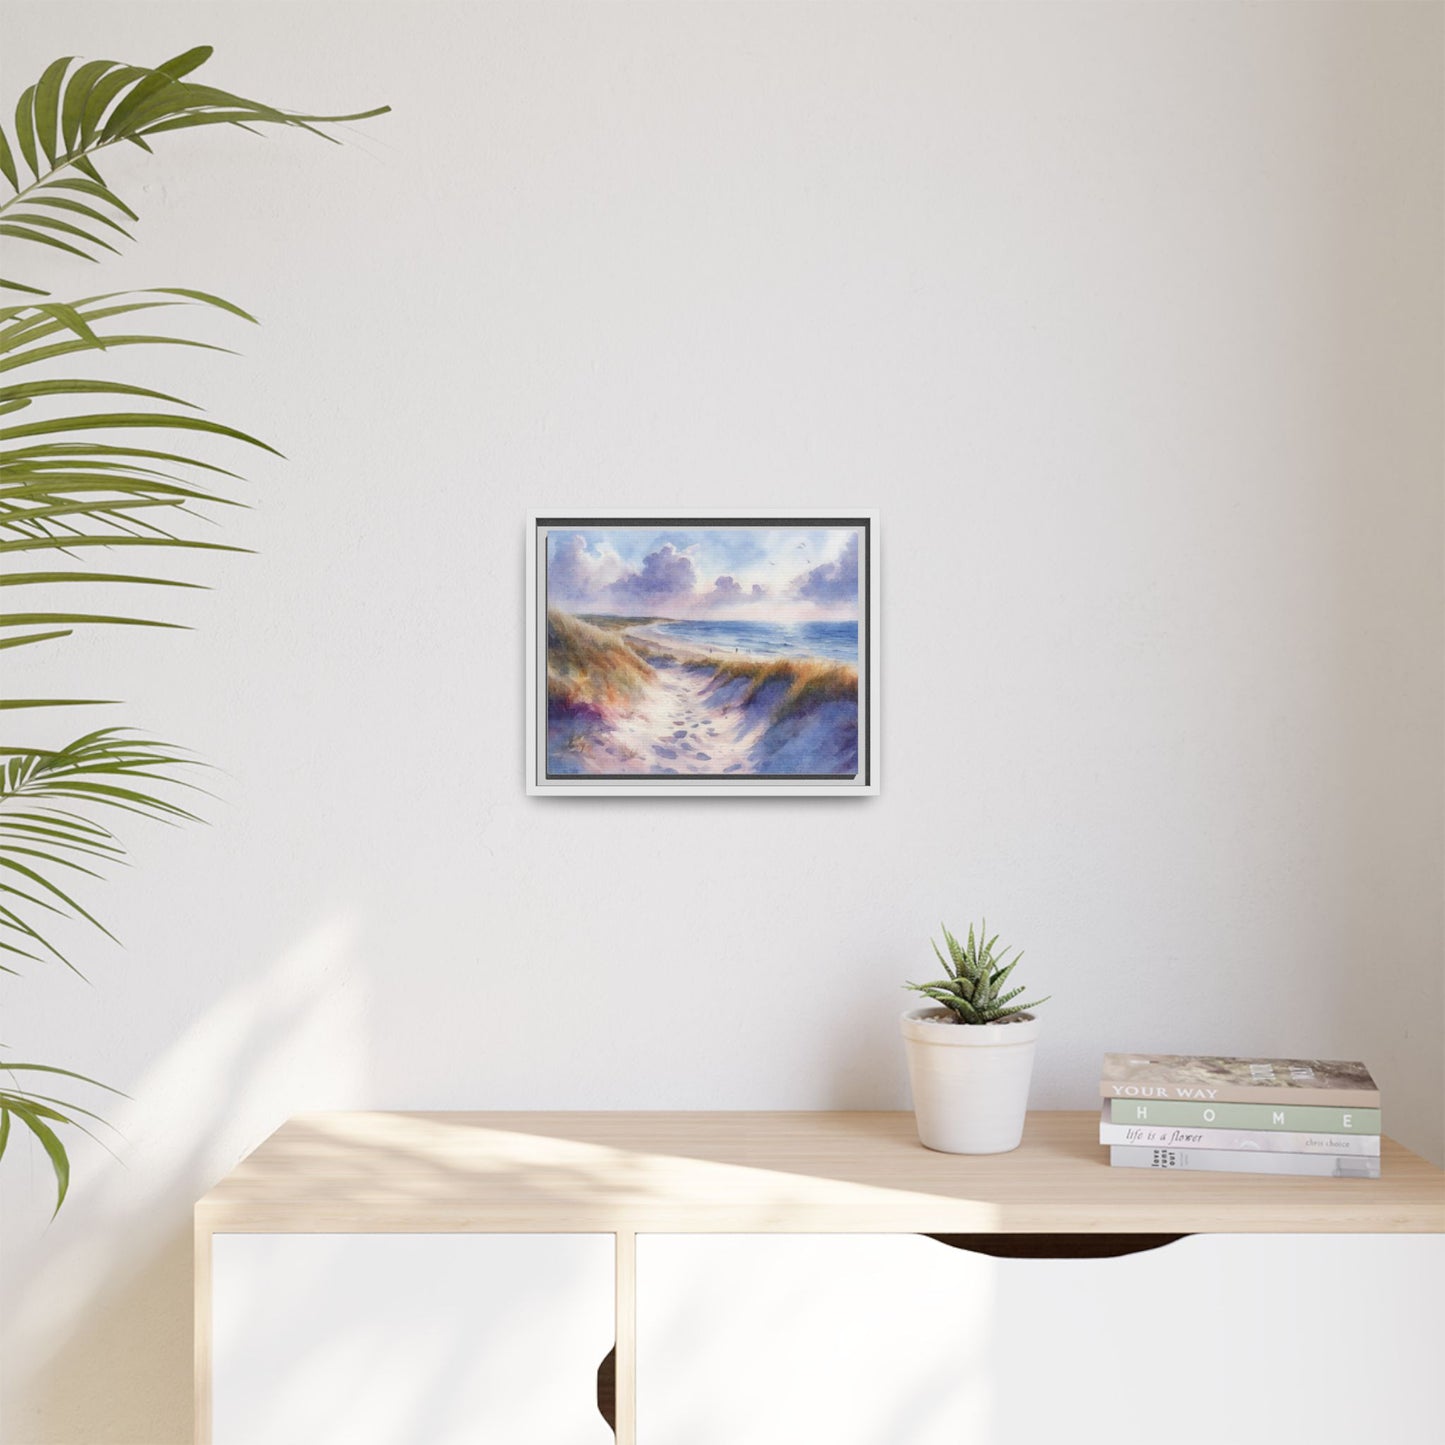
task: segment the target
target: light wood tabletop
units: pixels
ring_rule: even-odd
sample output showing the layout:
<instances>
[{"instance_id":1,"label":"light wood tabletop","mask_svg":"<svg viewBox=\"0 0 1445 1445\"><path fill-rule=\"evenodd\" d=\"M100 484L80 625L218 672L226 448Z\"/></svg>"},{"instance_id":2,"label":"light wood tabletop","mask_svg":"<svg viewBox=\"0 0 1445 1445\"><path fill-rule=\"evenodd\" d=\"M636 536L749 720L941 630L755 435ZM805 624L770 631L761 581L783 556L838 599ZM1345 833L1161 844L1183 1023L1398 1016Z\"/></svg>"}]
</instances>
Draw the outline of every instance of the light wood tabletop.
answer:
<instances>
[{"instance_id":1,"label":"light wood tabletop","mask_svg":"<svg viewBox=\"0 0 1445 1445\"><path fill-rule=\"evenodd\" d=\"M1146 1239L1186 1234L1445 1233L1445 1174L1392 1140L1382 1141L1382 1178L1369 1180L1113 1169L1097 1138L1099 1114L1081 1111L1031 1113L1020 1149L991 1157L933 1153L918 1144L912 1114L900 1112L329 1113L298 1116L280 1128L199 1202L195 1211L196 1445L211 1441L212 1243L218 1233L510 1232L609 1233L615 1236L615 1341L611 1368L612 1416L619 1445L632 1445L636 1427L636 1241L639 1233L848 1232L1010 1237L968 1242L968 1248L1025 1254L1061 1235L1064 1255L1151 1247Z\"/></svg>"},{"instance_id":2,"label":"light wood tabletop","mask_svg":"<svg viewBox=\"0 0 1445 1445\"><path fill-rule=\"evenodd\" d=\"M1098 1138L1098 1112L1033 1112L1019 1150L989 1157L933 1153L918 1143L911 1114L902 1112L704 1112L430 1113L380 1112L301 1115L287 1122L196 1205L198 1232L557 1231L677 1232L1164 1233L1445 1232L1445 1174L1391 1139L1382 1143L1382 1178L1371 1180L1113 1169Z\"/></svg>"}]
</instances>

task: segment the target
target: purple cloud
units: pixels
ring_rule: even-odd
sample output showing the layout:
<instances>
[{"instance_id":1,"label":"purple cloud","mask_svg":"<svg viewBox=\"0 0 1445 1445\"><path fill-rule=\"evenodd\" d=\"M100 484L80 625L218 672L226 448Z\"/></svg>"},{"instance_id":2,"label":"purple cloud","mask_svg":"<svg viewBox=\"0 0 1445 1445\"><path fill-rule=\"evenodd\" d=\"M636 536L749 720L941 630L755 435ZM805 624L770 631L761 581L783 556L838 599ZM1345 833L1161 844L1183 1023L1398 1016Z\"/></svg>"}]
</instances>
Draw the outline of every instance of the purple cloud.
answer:
<instances>
[{"instance_id":1,"label":"purple cloud","mask_svg":"<svg viewBox=\"0 0 1445 1445\"><path fill-rule=\"evenodd\" d=\"M584 603L592 599L600 589L616 579L623 570L621 560L609 546L601 545L595 550L590 550L586 538L579 533L551 538L547 572L548 599L555 602Z\"/></svg>"},{"instance_id":2,"label":"purple cloud","mask_svg":"<svg viewBox=\"0 0 1445 1445\"><path fill-rule=\"evenodd\" d=\"M721 608L746 606L764 599L767 595L766 590L758 584L753 584L749 591L730 574L717 576L711 589L699 599L701 605L710 608Z\"/></svg>"},{"instance_id":3,"label":"purple cloud","mask_svg":"<svg viewBox=\"0 0 1445 1445\"><path fill-rule=\"evenodd\" d=\"M640 571L630 572L610 583L606 589L610 597L620 602L654 605L666 599L691 598L697 589L698 575L692 558L688 553L678 551L672 543L664 543L660 548L645 557Z\"/></svg>"},{"instance_id":4,"label":"purple cloud","mask_svg":"<svg viewBox=\"0 0 1445 1445\"><path fill-rule=\"evenodd\" d=\"M857 600L859 580L859 535L855 532L849 536L843 551L837 559L814 567L795 580L793 590L798 597L819 603L850 602Z\"/></svg>"}]
</instances>

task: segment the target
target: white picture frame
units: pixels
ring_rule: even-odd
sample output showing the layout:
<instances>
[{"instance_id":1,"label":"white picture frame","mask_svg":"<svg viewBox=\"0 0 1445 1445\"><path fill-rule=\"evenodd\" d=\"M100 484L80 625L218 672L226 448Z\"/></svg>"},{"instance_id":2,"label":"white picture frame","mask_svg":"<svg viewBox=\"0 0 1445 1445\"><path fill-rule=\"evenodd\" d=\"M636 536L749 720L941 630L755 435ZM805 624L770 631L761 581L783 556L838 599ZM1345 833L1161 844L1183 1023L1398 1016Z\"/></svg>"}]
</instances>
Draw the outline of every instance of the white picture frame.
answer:
<instances>
[{"instance_id":1,"label":"white picture frame","mask_svg":"<svg viewBox=\"0 0 1445 1445\"><path fill-rule=\"evenodd\" d=\"M560 511L528 514L525 577L526 793L531 796L657 796L875 797L880 791L881 573L876 510L841 509L822 514L775 511L609 511L604 514ZM592 533L609 528L701 529L737 527L858 530L857 678L858 736L856 773L801 774L748 771L731 775L663 773L561 772L549 769L547 675L547 538L555 531Z\"/></svg>"}]
</instances>

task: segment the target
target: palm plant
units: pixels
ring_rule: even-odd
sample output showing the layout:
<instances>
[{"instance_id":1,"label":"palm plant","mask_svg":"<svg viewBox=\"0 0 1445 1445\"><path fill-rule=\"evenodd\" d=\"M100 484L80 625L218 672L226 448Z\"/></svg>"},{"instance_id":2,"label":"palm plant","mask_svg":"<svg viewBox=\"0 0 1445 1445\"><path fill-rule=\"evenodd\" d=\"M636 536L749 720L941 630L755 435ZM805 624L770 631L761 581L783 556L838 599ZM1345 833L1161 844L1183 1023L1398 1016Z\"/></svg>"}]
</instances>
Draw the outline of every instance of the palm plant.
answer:
<instances>
[{"instance_id":1,"label":"palm plant","mask_svg":"<svg viewBox=\"0 0 1445 1445\"><path fill-rule=\"evenodd\" d=\"M977 937L971 924L966 944L959 942L946 927L942 929L948 952L947 956L933 943L934 950L946 973L946 978L923 984L907 983L905 987L923 994L951 1011L957 1023L975 1025L1004 1022L1048 1001L1047 997L1030 1003L1012 1003L1026 989L1018 986L1005 992L1004 985L1022 956L1021 951L1009 959L1006 952L995 954L998 936L987 938L986 923L981 923Z\"/></svg>"},{"instance_id":2,"label":"palm plant","mask_svg":"<svg viewBox=\"0 0 1445 1445\"><path fill-rule=\"evenodd\" d=\"M25 417L0 425L0 587L99 588L105 597L130 596L135 588L187 589L199 586L159 570L168 548L207 553L245 550L195 536L195 524L216 508L240 505L229 492L240 476L197 452L196 442L217 442L274 452L264 441L204 416L182 398L131 382L52 373L49 364L79 362L96 353L129 355L128 347L225 348L154 328L158 311L177 317L213 312L251 322L240 306L202 291L178 286L104 293L61 301L30 277L0 280L0 287L24 299L0 307L0 418ZM199 126L295 128L332 140L321 126L380 115L387 107L336 117L288 112L188 79L213 53L203 45L154 67L64 57L53 62L19 98L11 137L0 124L0 176L13 192L0 202L0 229L7 270L13 254L64 266L117 253L139 216L113 190L98 168L102 153L123 143L149 153L158 135ZM124 857L124 842L112 828L129 815L176 823L196 820L182 802L193 760L180 748L115 727L87 731L59 748L6 739L0 749L0 970L14 976L26 965L54 964L82 972L56 941L55 922L67 919L112 935L77 898L76 875L93 880ZM97 1121L96 1113L44 1090L96 1084L84 1075L51 1065L0 1060L0 1159L17 1123L40 1143L54 1172L59 1211L71 1171L63 1131ZM127 626L174 629L184 624L101 603L78 611L55 606L0 612L0 652L60 643L81 628ZM0 698L0 716L98 704L106 699L23 696L7 686ZM116 548L146 560L110 571Z\"/></svg>"}]
</instances>

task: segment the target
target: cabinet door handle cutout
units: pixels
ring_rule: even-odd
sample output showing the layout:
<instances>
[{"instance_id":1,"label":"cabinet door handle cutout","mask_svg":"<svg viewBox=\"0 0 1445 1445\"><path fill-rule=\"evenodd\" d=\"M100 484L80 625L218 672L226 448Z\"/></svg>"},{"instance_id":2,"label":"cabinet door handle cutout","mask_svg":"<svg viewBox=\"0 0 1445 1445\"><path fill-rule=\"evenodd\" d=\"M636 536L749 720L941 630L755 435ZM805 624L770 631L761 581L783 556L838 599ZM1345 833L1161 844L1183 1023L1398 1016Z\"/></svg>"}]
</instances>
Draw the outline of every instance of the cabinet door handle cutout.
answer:
<instances>
[{"instance_id":1,"label":"cabinet door handle cutout","mask_svg":"<svg viewBox=\"0 0 1445 1445\"><path fill-rule=\"evenodd\" d=\"M615 1345L598 1365L596 1394L598 1411L610 1429L616 1434L616 1349Z\"/></svg>"},{"instance_id":2,"label":"cabinet door handle cutout","mask_svg":"<svg viewBox=\"0 0 1445 1445\"><path fill-rule=\"evenodd\" d=\"M1159 1248L1189 1236L1184 1234L1158 1233L1132 1234L1031 1233L1003 1234L930 1234L925 1236L947 1246L1000 1258L1045 1259L1087 1259L1120 1257Z\"/></svg>"}]
</instances>

